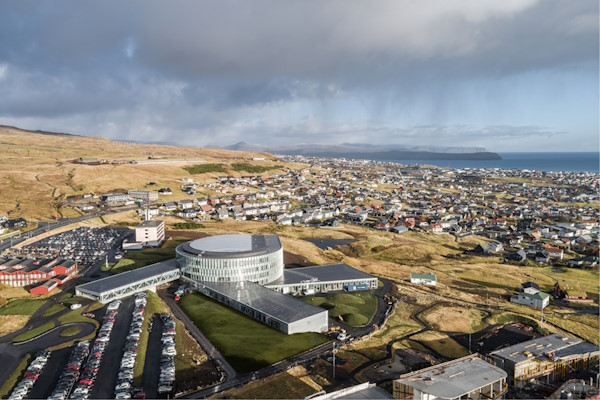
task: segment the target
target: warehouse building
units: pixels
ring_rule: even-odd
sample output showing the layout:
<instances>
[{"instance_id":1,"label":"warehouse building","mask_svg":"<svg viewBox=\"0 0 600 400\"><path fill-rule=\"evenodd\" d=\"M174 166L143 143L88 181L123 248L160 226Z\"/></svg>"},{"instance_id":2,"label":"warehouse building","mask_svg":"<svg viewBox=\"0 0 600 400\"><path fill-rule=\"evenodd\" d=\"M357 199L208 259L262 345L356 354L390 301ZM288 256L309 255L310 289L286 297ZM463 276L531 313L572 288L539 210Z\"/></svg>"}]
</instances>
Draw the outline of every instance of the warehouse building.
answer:
<instances>
[{"instance_id":1,"label":"warehouse building","mask_svg":"<svg viewBox=\"0 0 600 400\"><path fill-rule=\"evenodd\" d=\"M401 377L393 382L393 398L404 400L450 400L469 399L478 400L503 398L508 388L506 380L508 374L501 369L485 361L477 353L462 358L439 364L413 372L401 375Z\"/></svg>"},{"instance_id":2,"label":"warehouse building","mask_svg":"<svg viewBox=\"0 0 600 400\"><path fill-rule=\"evenodd\" d=\"M58 278L57 284L61 284L77 273L77 264L71 260L59 258L31 259L27 258L0 258L0 283L12 287L21 287L39 284L48 280Z\"/></svg>"},{"instance_id":3,"label":"warehouse building","mask_svg":"<svg viewBox=\"0 0 600 400\"><path fill-rule=\"evenodd\" d=\"M600 351L597 345L558 334L553 334L527 341L492 352L489 355L491 362L508 373L510 383L519 388L523 387L528 380L535 379L551 382L563 378L570 372L588 369L598 363Z\"/></svg>"}]
</instances>

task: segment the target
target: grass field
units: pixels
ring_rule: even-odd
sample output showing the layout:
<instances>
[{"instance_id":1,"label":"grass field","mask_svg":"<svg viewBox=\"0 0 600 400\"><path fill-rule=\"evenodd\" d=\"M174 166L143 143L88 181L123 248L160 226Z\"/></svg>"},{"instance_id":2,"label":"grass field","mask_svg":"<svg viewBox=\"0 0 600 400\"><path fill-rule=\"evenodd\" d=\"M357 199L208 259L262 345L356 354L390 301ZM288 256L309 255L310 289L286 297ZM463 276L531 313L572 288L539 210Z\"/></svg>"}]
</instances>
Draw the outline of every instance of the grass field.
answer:
<instances>
[{"instance_id":1,"label":"grass field","mask_svg":"<svg viewBox=\"0 0 600 400\"><path fill-rule=\"evenodd\" d=\"M30 330L14 337L12 341L15 342L19 342L23 341L28 340L41 334L50 330L55 326L53 322L48 322L44 324Z\"/></svg>"},{"instance_id":2,"label":"grass field","mask_svg":"<svg viewBox=\"0 0 600 400\"><path fill-rule=\"evenodd\" d=\"M114 274L121 273L173 258L175 255L175 248L180 244L188 240L180 238L170 238L162 244L161 248L152 248L136 251L130 251L110 270Z\"/></svg>"},{"instance_id":3,"label":"grass field","mask_svg":"<svg viewBox=\"0 0 600 400\"><path fill-rule=\"evenodd\" d=\"M422 318L431 326L438 330L450 332L455 332L472 333L483 329L486 325L483 321L487 317L485 313L477 309L454 306L436 306L428 311Z\"/></svg>"},{"instance_id":4,"label":"grass field","mask_svg":"<svg viewBox=\"0 0 600 400\"><path fill-rule=\"evenodd\" d=\"M44 317L51 316L67 308L64 305L60 304L54 304L47 308L43 314Z\"/></svg>"},{"instance_id":5,"label":"grass field","mask_svg":"<svg viewBox=\"0 0 600 400\"><path fill-rule=\"evenodd\" d=\"M0 337L5 335L16 331L22 328L26 324L30 317L31 316L25 315L0 315Z\"/></svg>"},{"instance_id":6,"label":"grass field","mask_svg":"<svg viewBox=\"0 0 600 400\"><path fill-rule=\"evenodd\" d=\"M201 174L213 172L225 172L223 164L218 164L211 163L207 164L199 164L185 167L183 168L191 174Z\"/></svg>"},{"instance_id":7,"label":"grass field","mask_svg":"<svg viewBox=\"0 0 600 400\"><path fill-rule=\"evenodd\" d=\"M59 335L63 337L68 337L73 336L79 333L81 330L79 327L75 326L70 326L60 331Z\"/></svg>"},{"instance_id":8,"label":"grass field","mask_svg":"<svg viewBox=\"0 0 600 400\"><path fill-rule=\"evenodd\" d=\"M241 388L233 389L219 394L217 398L240 399L276 399L284 397L287 398L295 398L300 399L320 391L322 387L313 381L305 368L301 366L297 366L288 370L261 380L248 383Z\"/></svg>"},{"instance_id":9,"label":"grass field","mask_svg":"<svg viewBox=\"0 0 600 400\"><path fill-rule=\"evenodd\" d=\"M147 291L147 303L144 312L144 319L142 325L142 330L138 344L138 351L134 367L134 375L133 386L140 386L144 368L146 351L148 342L150 321L153 316L157 314L165 313L169 310L154 292Z\"/></svg>"},{"instance_id":10,"label":"grass field","mask_svg":"<svg viewBox=\"0 0 600 400\"><path fill-rule=\"evenodd\" d=\"M340 315L344 322L351 326L363 326L369 323L375 313L377 306L377 298L370 292L362 293L341 293L329 294L326 296L306 296L301 299L310 304L327 309L330 317L338 318Z\"/></svg>"},{"instance_id":11,"label":"grass field","mask_svg":"<svg viewBox=\"0 0 600 400\"><path fill-rule=\"evenodd\" d=\"M235 369L241 372L250 372L272 364L312 348L329 340L326 336L315 333L308 333L289 335L271 328L232 309L197 293L192 293L184 296L180 301L180 306Z\"/></svg>"},{"instance_id":12,"label":"grass field","mask_svg":"<svg viewBox=\"0 0 600 400\"><path fill-rule=\"evenodd\" d=\"M418 342L432 349L445 357L452 359L463 357L469 354L467 349L466 349L457 342L444 333L432 331L427 331L411 336L410 339Z\"/></svg>"},{"instance_id":13,"label":"grass field","mask_svg":"<svg viewBox=\"0 0 600 400\"><path fill-rule=\"evenodd\" d=\"M42 299L24 298L17 299L9 300L7 304L1 307L0 308L0 315L28 315L30 316L38 310L46 301Z\"/></svg>"}]
</instances>

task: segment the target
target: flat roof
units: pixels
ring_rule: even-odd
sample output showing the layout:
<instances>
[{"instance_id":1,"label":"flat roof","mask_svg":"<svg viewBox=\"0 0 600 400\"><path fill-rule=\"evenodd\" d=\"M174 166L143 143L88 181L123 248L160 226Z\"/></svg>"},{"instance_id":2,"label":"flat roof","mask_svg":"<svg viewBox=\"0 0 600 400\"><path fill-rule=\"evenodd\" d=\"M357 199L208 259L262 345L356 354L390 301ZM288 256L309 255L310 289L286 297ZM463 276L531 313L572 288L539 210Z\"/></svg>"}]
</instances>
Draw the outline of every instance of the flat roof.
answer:
<instances>
[{"instance_id":1,"label":"flat roof","mask_svg":"<svg viewBox=\"0 0 600 400\"><path fill-rule=\"evenodd\" d=\"M507 377L507 373L501 369L493 365L488 363L476 355L470 355L465 357L440 364L407 374L403 374L398 381L403 384L417 389L425 393L444 399L460 397L473 391L491 384Z\"/></svg>"},{"instance_id":2,"label":"flat roof","mask_svg":"<svg viewBox=\"0 0 600 400\"><path fill-rule=\"evenodd\" d=\"M361 384L318 396L311 398L314 400L323 400L346 399L350 400L355 399L360 400L364 399L365 400L393 399L393 396L373 383L366 382L366 383Z\"/></svg>"},{"instance_id":3,"label":"flat roof","mask_svg":"<svg viewBox=\"0 0 600 400\"><path fill-rule=\"evenodd\" d=\"M294 322L320 313L327 312L325 309L311 305L291 296L282 294L255 283L247 281L243 282L226 283L218 282L199 282L204 286L227 297L286 323Z\"/></svg>"},{"instance_id":4,"label":"flat roof","mask_svg":"<svg viewBox=\"0 0 600 400\"><path fill-rule=\"evenodd\" d=\"M509 360L516 364L535 358L547 358L548 353L553 353L557 356L564 357L573 354L577 354L581 351L586 350L581 353L589 352L590 349L585 350L585 346L583 347L578 345L585 343L578 339L572 338L559 334L550 335L530 340L511 346L507 347L491 352L490 356L502 358ZM590 344L593 348L592 350L598 351L598 347Z\"/></svg>"},{"instance_id":5,"label":"flat roof","mask_svg":"<svg viewBox=\"0 0 600 400\"><path fill-rule=\"evenodd\" d=\"M98 294L134 284L138 282L163 273L179 270L176 264L176 259L172 259L161 262L144 267L114 275L77 286L77 289L93 292Z\"/></svg>"},{"instance_id":6,"label":"flat roof","mask_svg":"<svg viewBox=\"0 0 600 400\"><path fill-rule=\"evenodd\" d=\"M164 224L164 221L160 220L147 220L138 225L137 228L143 228L158 227L163 224Z\"/></svg>"},{"instance_id":7,"label":"flat roof","mask_svg":"<svg viewBox=\"0 0 600 400\"><path fill-rule=\"evenodd\" d=\"M370 279L375 279L377 278L364 272L358 270L346 264L340 263L321 266L302 267L290 269L284 269L282 277L266 285L266 286L281 285L290 285L311 282L321 282L344 281Z\"/></svg>"},{"instance_id":8,"label":"flat roof","mask_svg":"<svg viewBox=\"0 0 600 400\"><path fill-rule=\"evenodd\" d=\"M275 252L283 248L278 235L227 234L229 235L219 235L202 238L181 244L176 250L193 256L213 258L232 258L256 256Z\"/></svg>"}]
</instances>

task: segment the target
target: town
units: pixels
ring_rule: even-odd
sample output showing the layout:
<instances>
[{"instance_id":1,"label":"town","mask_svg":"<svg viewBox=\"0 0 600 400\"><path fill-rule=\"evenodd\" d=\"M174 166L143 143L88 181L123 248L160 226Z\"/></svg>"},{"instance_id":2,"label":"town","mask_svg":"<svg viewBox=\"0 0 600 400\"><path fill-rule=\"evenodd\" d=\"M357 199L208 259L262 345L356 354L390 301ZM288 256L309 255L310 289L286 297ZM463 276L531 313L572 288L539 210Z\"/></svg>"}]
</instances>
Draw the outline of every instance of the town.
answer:
<instances>
[{"instance_id":1,"label":"town","mask_svg":"<svg viewBox=\"0 0 600 400\"><path fill-rule=\"evenodd\" d=\"M57 220L53 226L2 217L4 254L0 258L0 282L7 287L24 287L31 296L50 296L29 321L4 332L6 355L17 363L22 352L11 347L29 341L44 350L32 364L19 364L5 376L12 398L66 398L191 396L204 397L222 392L230 396L252 397L269 385L289 381L290 373L304 375L316 389L281 394L277 397L308 395L327 388L323 398L335 398L337 390L357 396L410 398L418 393L447 398L500 398L504 396L543 396L575 389L592 393L598 386L597 290L592 289L598 273L599 219L598 173L589 173L488 169L462 169L344 159L278 156L282 166L255 167L257 174L220 175L207 172L191 173L163 188L152 182L120 192L82 194L65 199L61 207L77 209L76 222ZM238 345L222 343L212 331L210 322L196 314L199 307L233 307L229 330L241 325L237 311L257 320L247 334L266 328L265 336L279 335L275 341L298 335L298 346L264 362L253 360L262 347L248 344L247 355ZM242 289L209 283L224 251L237 253L239 265L255 265L245 257L278 250L278 272L269 272L269 280L254 280L253 275L223 275L219 280L241 279L248 288ZM184 348L173 337L195 342L187 356L202 361L194 367L203 374L192 379L181 371ZM232 230L252 234L252 243L272 243L257 233L277 233L284 243L244 247L242 235L224 235ZM66 325L73 324L75 347L44 335ZM522 280L494 283L501 268L521 270ZM13 314L5 308L19 308L33 301L21 296L0 307L0 318ZM122 358L104 355L110 335L122 349ZM396 342L406 344L376 355L367 349ZM387 243L401 253L385 257L386 247L371 242ZM357 301L371 303L365 310L347 307ZM214 169L214 164L196 164L190 171ZM431 385L413 384L425 376L438 383ZM88 221L102 221L110 217L112 222L80 227ZM76 366L59 374L63 360ZM198 275L200 263L207 264L207 276ZM479 379L459 377L477 370ZM35 383L38 378L47 383L45 390ZM57 367L47 373L46 361ZM202 242L207 235L219 242ZM531 352L524 360L514 355ZM294 315L278 308L296 309ZM448 273L446 264L460 273ZM461 389L447 396L450 387Z\"/></svg>"}]
</instances>

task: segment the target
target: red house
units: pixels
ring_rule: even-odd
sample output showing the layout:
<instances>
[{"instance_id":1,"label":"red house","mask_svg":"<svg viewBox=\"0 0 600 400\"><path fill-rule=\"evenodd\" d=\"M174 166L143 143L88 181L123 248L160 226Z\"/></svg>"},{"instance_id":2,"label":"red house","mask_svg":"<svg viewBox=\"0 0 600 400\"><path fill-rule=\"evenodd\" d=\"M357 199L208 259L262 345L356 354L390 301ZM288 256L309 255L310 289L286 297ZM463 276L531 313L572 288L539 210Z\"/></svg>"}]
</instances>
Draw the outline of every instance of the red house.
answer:
<instances>
[{"instance_id":1,"label":"red house","mask_svg":"<svg viewBox=\"0 0 600 400\"><path fill-rule=\"evenodd\" d=\"M42 295L50 293L53 290L58 286L58 283L54 280L51 279L38 286L34 287L30 290L30 294L38 295Z\"/></svg>"}]
</instances>

